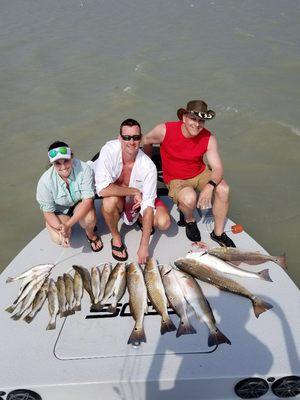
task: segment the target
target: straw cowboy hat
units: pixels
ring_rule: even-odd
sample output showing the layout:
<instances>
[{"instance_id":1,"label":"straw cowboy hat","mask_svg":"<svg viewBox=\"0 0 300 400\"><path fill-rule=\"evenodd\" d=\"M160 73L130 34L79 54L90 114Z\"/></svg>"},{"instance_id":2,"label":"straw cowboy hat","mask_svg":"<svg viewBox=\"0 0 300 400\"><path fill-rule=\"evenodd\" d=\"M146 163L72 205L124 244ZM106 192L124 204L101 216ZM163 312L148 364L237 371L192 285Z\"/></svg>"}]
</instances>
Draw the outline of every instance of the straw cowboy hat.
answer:
<instances>
[{"instance_id":1,"label":"straw cowboy hat","mask_svg":"<svg viewBox=\"0 0 300 400\"><path fill-rule=\"evenodd\" d=\"M215 117L216 113L212 110L208 110L208 106L207 105L204 101L200 100L192 100L187 103L186 109L182 108L178 109L177 114L179 120L182 120L183 115L188 113L190 114L198 117L202 120L211 119Z\"/></svg>"}]
</instances>

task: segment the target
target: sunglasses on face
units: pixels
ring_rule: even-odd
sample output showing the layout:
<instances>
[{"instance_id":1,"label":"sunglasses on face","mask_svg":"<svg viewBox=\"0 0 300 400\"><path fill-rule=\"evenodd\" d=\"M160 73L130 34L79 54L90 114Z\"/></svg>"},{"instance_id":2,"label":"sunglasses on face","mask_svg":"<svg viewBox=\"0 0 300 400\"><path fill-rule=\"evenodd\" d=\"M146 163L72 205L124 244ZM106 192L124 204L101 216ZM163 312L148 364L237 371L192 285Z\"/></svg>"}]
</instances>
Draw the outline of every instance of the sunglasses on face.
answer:
<instances>
[{"instance_id":1,"label":"sunglasses on face","mask_svg":"<svg viewBox=\"0 0 300 400\"><path fill-rule=\"evenodd\" d=\"M188 117L193 120L200 120L211 119L213 116L211 114L204 112L191 111L188 113Z\"/></svg>"},{"instance_id":2,"label":"sunglasses on face","mask_svg":"<svg viewBox=\"0 0 300 400\"><path fill-rule=\"evenodd\" d=\"M130 141L132 138L134 141L138 141L141 140L142 135L141 134L137 135L132 135L134 136L120 134L120 135L124 141Z\"/></svg>"},{"instance_id":3,"label":"sunglasses on face","mask_svg":"<svg viewBox=\"0 0 300 400\"><path fill-rule=\"evenodd\" d=\"M68 151L67 147L61 147L54 149L50 150L48 154L52 158L57 157L55 156L59 153L63 155L65 155L69 152Z\"/></svg>"}]
</instances>

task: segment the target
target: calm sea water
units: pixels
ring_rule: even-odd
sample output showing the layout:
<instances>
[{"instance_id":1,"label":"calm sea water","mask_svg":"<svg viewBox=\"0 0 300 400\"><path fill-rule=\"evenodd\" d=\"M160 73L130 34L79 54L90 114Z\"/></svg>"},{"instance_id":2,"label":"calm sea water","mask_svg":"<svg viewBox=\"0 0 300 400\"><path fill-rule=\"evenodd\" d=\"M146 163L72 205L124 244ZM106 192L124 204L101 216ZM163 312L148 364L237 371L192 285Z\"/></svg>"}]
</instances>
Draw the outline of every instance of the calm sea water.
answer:
<instances>
[{"instance_id":1,"label":"calm sea water","mask_svg":"<svg viewBox=\"0 0 300 400\"><path fill-rule=\"evenodd\" d=\"M231 204L230 217L237 222L272 254L277 255L286 251L291 278L300 286L299 240L300 236L300 155L299 74L300 70L299 27L300 2L290 0L243 1L233 0L202 1L198 0L53 0L49 1L23 0L2 0L0 6L0 57L1 203L1 247L0 262L2 271L9 262L42 228L42 218L35 200L35 184L47 165L46 152L49 143L58 139L68 141L79 158L87 159L109 139L116 136L120 122L129 116L140 121L145 133L157 123L176 118L176 110L192 98L203 98L217 114L217 118L209 124L209 128L216 133L225 167L225 177L231 187Z\"/></svg>"}]
</instances>

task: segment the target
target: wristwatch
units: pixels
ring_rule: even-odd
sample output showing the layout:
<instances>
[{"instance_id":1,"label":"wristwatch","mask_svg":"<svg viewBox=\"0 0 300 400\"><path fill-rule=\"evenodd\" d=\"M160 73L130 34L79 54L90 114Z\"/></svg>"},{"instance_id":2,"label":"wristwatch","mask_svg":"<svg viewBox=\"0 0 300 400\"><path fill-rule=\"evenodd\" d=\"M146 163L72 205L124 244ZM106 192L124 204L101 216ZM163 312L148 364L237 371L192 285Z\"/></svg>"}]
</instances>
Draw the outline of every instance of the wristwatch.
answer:
<instances>
[{"instance_id":1,"label":"wristwatch","mask_svg":"<svg viewBox=\"0 0 300 400\"><path fill-rule=\"evenodd\" d=\"M215 188L217 185L214 181L211 180L207 183L211 185Z\"/></svg>"}]
</instances>

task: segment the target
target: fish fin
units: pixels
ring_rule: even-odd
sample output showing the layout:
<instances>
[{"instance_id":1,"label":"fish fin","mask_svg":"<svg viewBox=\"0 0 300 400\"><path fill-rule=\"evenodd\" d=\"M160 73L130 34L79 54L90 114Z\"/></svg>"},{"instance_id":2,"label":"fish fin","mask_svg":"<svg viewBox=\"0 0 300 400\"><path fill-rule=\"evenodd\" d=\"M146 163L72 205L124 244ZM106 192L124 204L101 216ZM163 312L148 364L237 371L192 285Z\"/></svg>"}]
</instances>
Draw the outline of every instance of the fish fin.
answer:
<instances>
[{"instance_id":1,"label":"fish fin","mask_svg":"<svg viewBox=\"0 0 300 400\"><path fill-rule=\"evenodd\" d=\"M269 274L269 270L267 269L265 269L259 272L258 273L258 274L261 278L262 279L266 281L273 282Z\"/></svg>"},{"instance_id":2,"label":"fish fin","mask_svg":"<svg viewBox=\"0 0 300 400\"><path fill-rule=\"evenodd\" d=\"M91 313L92 312L101 311L103 308L104 306L105 305L100 302L96 303L98 304L92 304L90 308Z\"/></svg>"},{"instance_id":3,"label":"fish fin","mask_svg":"<svg viewBox=\"0 0 300 400\"><path fill-rule=\"evenodd\" d=\"M14 311L16 307L13 305L11 306L10 306L4 310L7 311L9 313L13 313L13 311Z\"/></svg>"},{"instance_id":4,"label":"fish fin","mask_svg":"<svg viewBox=\"0 0 300 400\"><path fill-rule=\"evenodd\" d=\"M141 343L142 342L146 342L146 338L144 329L142 326L139 330L135 325L128 340L127 344L131 344L135 346L139 346Z\"/></svg>"},{"instance_id":5,"label":"fish fin","mask_svg":"<svg viewBox=\"0 0 300 400\"><path fill-rule=\"evenodd\" d=\"M276 257L276 262L274 258L274 262L275 262L285 270L287 270L286 258L286 254L285 253L281 256Z\"/></svg>"},{"instance_id":6,"label":"fish fin","mask_svg":"<svg viewBox=\"0 0 300 400\"><path fill-rule=\"evenodd\" d=\"M46 328L46 330L52 330L56 329L56 322L55 321L53 322L50 321Z\"/></svg>"},{"instance_id":7,"label":"fish fin","mask_svg":"<svg viewBox=\"0 0 300 400\"><path fill-rule=\"evenodd\" d=\"M191 334L196 334L197 332L195 329L188 320L185 322L182 320L181 319L177 330L176 337L178 337L182 335Z\"/></svg>"},{"instance_id":8,"label":"fish fin","mask_svg":"<svg viewBox=\"0 0 300 400\"><path fill-rule=\"evenodd\" d=\"M24 319L25 322L30 323L31 323L35 316L35 314L32 316L31 316L28 314Z\"/></svg>"},{"instance_id":9,"label":"fish fin","mask_svg":"<svg viewBox=\"0 0 300 400\"><path fill-rule=\"evenodd\" d=\"M229 261L227 261L225 262L234 266L239 266L242 262L243 261L231 260Z\"/></svg>"},{"instance_id":10,"label":"fish fin","mask_svg":"<svg viewBox=\"0 0 300 400\"><path fill-rule=\"evenodd\" d=\"M257 297L254 297L252 300L254 311L256 318L258 318L260 314L274 307L270 304Z\"/></svg>"},{"instance_id":11,"label":"fish fin","mask_svg":"<svg viewBox=\"0 0 300 400\"><path fill-rule=\"evenodd\" d=\"M111 313L115 313L116 311L117 306L116 308L116 306L111 304L107 309L107 311Z\"/></svg>"},{"instance_id":12,"label":"fish fin","mask_svg":"<svg viewBox=\"0 0 300 400\"><path fill-rule=\"evenodd\" d=\"M210 347L224 343L231 345L231 341L218 329L217 328L215 332L210 332L208 339L208 346Z\"/></svg>"},{"instance_id":13,"label":"fish fin","mask_svg":"<svg viewBox=\"0 0 300 400\"><path fill-rule=\"evenodd\" d=\"M161 330L160 328L161 335L165 334L167 332L171 332L176 330L176 328L174 324L170 318L168 316L168 319L164 319L162 316L161 323Z\"/></svg>"},{"instance_id":14,"label":"fish fin","mask_svg":"<svg viewBox=\"0 0 300 400\"><path fill-rule=\"evenodd\" d=\"M14 320L19 320L21 318L22 314L22 313L19 312L15 314L10 317Z\"/></svg>"},{"instance_id":15,"label":"fish fin","mask_svg":"<svg viewBox=\"0 0 300 400\"><path fill-rule=\"evenodd\" d=\"M69 315L69 311L67 310L66 310L62 312L61 315L62 319L64 317L67 317Z\"/></svg>"},{"instance_id":16,"label":"fish fin","mask_svg":"<svg viewBox=\"0 0 300 400\"><path fill-rule=\"evenodd\" d=\"M81 311L81 305L79 304L80 305L76 305L74 308L75 311Z\"/></svg>"}]
</instances>

